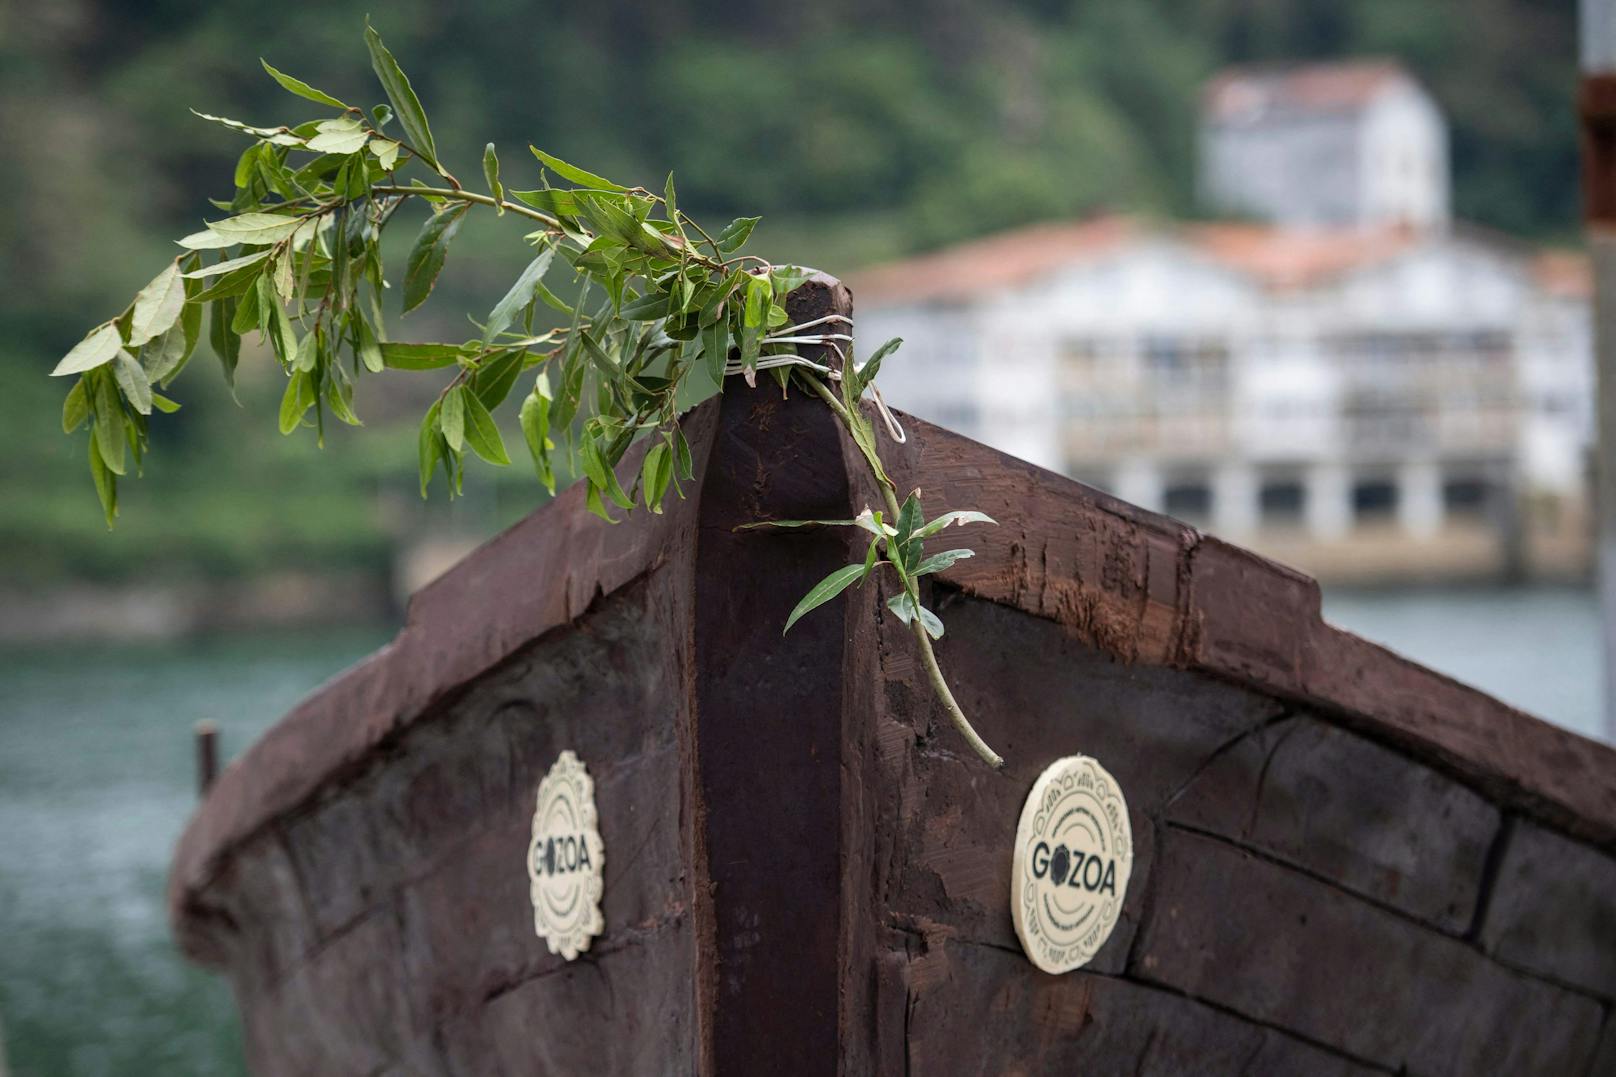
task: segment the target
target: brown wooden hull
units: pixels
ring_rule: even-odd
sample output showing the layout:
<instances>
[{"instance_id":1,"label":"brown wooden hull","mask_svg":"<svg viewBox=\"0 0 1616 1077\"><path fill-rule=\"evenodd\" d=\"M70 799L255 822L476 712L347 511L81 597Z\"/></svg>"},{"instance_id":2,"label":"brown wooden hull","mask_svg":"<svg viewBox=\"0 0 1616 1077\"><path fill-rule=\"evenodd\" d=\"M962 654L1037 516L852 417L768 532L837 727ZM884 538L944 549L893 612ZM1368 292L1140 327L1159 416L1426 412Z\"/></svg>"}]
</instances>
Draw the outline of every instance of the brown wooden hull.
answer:
<instances>
[{"instance_id":1,"label":"brown wooden hull","mask_svg":"<svg viewBox=\"0 0 1616 1077\"><path fill-rule=\"evenodd\" d=\"M187 953L228 973L246 1018L249 1060L257 1073L722 1073L1586 1074L1616 1072L1616 860L1616 755L1323 624L1312 580L913 419L893 476L932 508L979 507L1004 524L960 533L979 553L945 573L930 595L949 625L938 651L963 706L1010 765L996 774L970 755L932 702L907 632L880 613L884 594L856 589L779 635L795 599L839 562L862 557L845 533L732 531L751 518L847 516L875 499L822 406L770 390L734 391L689 418L699 480L665 514L607 526L585 513L576 489L499 537L418 596L396 642L314 694L222 774L180 844L171 880L172 919ZM1060 977L1038 972L1021 953L1008 912L1012 836L1031 782L1052 758L1081 752L1099 758L1127 791L1137 857L1121 923L1089 968ZM534 932L524 862L536 785L564 747L590 766L606 848L605 933L573 964L551 954Z\"/></svg>"}]
</instances>

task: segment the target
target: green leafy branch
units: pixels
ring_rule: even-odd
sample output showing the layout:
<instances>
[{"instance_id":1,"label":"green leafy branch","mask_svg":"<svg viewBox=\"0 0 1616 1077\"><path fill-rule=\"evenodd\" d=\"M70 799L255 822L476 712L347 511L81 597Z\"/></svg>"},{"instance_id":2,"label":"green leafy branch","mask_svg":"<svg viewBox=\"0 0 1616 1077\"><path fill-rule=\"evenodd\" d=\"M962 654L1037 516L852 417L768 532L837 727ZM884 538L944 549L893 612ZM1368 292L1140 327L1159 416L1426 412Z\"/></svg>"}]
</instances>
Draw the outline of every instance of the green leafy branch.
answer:
<instances>
[{"instance_id":1,"label":"green leafy branch","mask_svg":"<svg viewBox=\"0 0 1616 1077\"><path fill-rule=\"evenodd\" d=\"M952 513L922 525L918 495L899 505L859 402L897 340L857 367L847 320L833 316L793 327L782 302L810 273L741 252L759 218L739 217L714 235L681 210L671 174L660 193L622 185L531 146L539 184L530 190L509 187L493 143L480 161L487 194L467 189L440 160L427 116L409 80L375 30L366 24L366 46L387 101L366 111L264 63L265 72L291 94L326 110L323 116L272 128L197 113L251 139L235 165L233 197L212 203L225 215L178 241L182 249L120 314L93 328L56 366L53 375L76 378L64 405L64 431L88 427L88 455L94 485L110 528L117 515L120 480L144 466L152 414L180 407L163 393L188 365L204 335L232 385L246 336L257 333L287 377L277 417L283 435L311 427L322 444L327 417L357 427L356 386L389 368L444 377L418 431L418 470L423 497L440 471L451 497L461 492L468 453L498 467L512 462L493 414L525 384L517 417L537 477L553 494L562 463L584 476L588 508L611 522L612 508L656 511L694 475L691 450L680 427L680 400L739 375L751 386L765 372L786 391L794 381L824 399L846 427L887 499L886 515L868 513L856 524L876 531L859 575L842 570L808 596L791 621L886 563L903 587L890 608L914 630L933 684L957 725L986 760L1001 762L971 730L936 666L930 640L942 634L941 622L920 604L916 580L969 554L961 549L922 559L923 540L948 523L987 519L979 513ZM381 236L413 202L428 210L405 260L399 306L406 315L430 298L464 218L475 208L525 222L533 257L465 341L392 341L382 312L393 286L384 273ZM616 472L624 454L640 438L652 442L627 489ZM838 361L808 359L803 345L821 346ZM553 290L546 281L568 269L572 280Z\"/></svg>"}]
</instances>

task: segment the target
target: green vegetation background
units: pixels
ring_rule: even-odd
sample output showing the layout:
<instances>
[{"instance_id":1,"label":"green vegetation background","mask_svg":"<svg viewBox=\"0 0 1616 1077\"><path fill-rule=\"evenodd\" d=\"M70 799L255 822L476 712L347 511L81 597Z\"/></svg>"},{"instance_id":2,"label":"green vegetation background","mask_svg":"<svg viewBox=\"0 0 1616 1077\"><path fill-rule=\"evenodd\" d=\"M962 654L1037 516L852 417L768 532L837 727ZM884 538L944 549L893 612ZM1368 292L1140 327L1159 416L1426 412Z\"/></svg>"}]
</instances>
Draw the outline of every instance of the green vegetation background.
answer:
<instances>
[{"instance_id":1,"label":"green vegetation background","mask_svg":"<svg viewBox=\"0 0 1616 1077\"><path fill-rule=\"evenodd\" d=\"M268 5L248 1L0 4L0 128L8 167L0 245L0 511L0 586L246 574L286 566L384 571L401 535L446 529L482 534L536 505L543 495L525 468L470 476L465 503L421 509L414 491L413 427L430 386L386 387L400 378L367 379L357 406L372 430L335 433L322 453L304 432L285 440L274 431L279 372L245 356L237 408L204 354L174 387L186 409L155 424L147 478L127 485L118 535L106 534L88 477L83 440L59 434L60 384L44 376L87 326L116 312L210 210L203 197L227 193L240 138L190 115L190 107L264 124L313 112L262 75L258 56L352 101L377 101L360 31L367 7L417 85L447 161L471 177L485 140L500 144L513 183L530 140L584 166L657 188L672 167L684 206L719 223L741 213L765 215L753 245L762 253L843 274L862 264L1020 223L1110 209L1192 215L1195 99L1203 79L1225 63L1365 55L1395 55L1428 83L1450 116L1458 216L1532 239L1566 242L1577 236L1574 0L1132 0L1128 1L827 0L814 4L703 5L686 0L598 0L587 5L519 2ZM466 328L460 310L486 310L526 259L516 232L483 215L461 234L438 295L394 330L421 339Z\"/></svg>"}]
</instances>

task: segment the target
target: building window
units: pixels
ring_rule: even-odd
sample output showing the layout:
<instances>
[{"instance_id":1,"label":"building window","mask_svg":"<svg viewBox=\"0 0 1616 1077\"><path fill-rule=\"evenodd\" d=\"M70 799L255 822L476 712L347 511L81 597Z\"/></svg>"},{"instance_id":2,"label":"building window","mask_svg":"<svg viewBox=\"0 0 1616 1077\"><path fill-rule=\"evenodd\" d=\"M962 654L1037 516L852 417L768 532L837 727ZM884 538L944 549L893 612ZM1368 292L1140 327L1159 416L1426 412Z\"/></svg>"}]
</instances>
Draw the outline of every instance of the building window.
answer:
<instances>
[{"instance_id":1,"label":"building window","mask_svg":"<svg viewBox=\"0 0 1616 1077\"><path fill-rule=\"evenodd\" d=\"M1159 406L1165 394L1180 398L1190 398L1204 403L1207 397L1226 392L1230 351L1227 342L1212 338L1178 337L1151 334L1144 336L1139 343L1143 364Z\"/></svg>"},{"instance_id":2,"label":"building window","mask_svg":"<svg viewBox=\"0 0 1616 1077\"><path fill-rule=\"evenodd\" d=\"M1492 500L1492 486L1485 479L1474 477L1457 477L1444 480L1442 494L1445 515L1452 517L1479 518L1488 516Z\"/></svg>"},{"instance_id":3,"label":"building window","mask_svg":"<svg viewBox=\"0 0 1616 1077\"><path fill-rule=\"evenodd\" d=\"M1354 518L1358 523L1370 523L1386 521L1395 516L1398 500L1398 491L1394 482L1385 478L1373 478L1356 481L1353 486L1352 495Z\"/></svg>"},{"instance_id":4,"label":"building window","mask_svg":"<svg viewBox=\"0 0 1616 1077\"><path fill-rule=\"evenodd\" d=\"M1293 479L1265 481L1259 489L1260 520L1264 526L1298 526L1304 518L1306 500L1306 489L1300 481Z\"/></svg>"},{"instance_id":5,"label":"building window","mask_svg":"<svg viewBox=\"0 0 1616 1077\"><path fill-rule=\"evenodd\" d=\"M1164 510L1168 515L1191 522L1210 520L1212 506L1212 491L1209 483L1203 480L1185 480L1169 483L1164 492Z\"/></svg>"}]
</instances>

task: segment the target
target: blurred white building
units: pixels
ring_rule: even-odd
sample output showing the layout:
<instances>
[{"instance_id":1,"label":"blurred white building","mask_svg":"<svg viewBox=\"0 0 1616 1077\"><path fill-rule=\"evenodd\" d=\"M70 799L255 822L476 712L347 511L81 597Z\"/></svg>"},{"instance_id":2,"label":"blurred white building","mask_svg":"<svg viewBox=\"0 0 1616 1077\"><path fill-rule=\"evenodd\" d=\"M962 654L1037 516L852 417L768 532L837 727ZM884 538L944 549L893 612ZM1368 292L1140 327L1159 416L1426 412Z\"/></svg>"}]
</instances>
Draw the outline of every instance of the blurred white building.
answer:
<instances>
[{"instance_id":1,"label":"blurred white building","mask_svg":"<svg viewBox=\"0 0 1616 1077\"><path fill-rule=\"evenodd\" d=\"M1444 227L1449 219L1449 179L1446 126L1438 107L1421 86L1396 63L1375 61L1266 69L1232 69L1210 81L1202 100L1200 180L1203 200L1214 209L1295 227L1358 228L1406 227L1418 230Z\"/></svg>"},{"instance_id":2,"label":"blurred white building","mask_svg":"<svg viewBox=\"0 0 1616 1077\"><path fill-rule=\"evenodd\" d=\"M1588 269L1577 255L1540 253L1448 223L1444 139L1424 93L1394 67L1351 65L1353 94L1278 100L1285 87L1331 84L1330 71L1222 76L1208 90L1203 144L1217 197L1279 223L1158 224L1116 217L1018 230L873 270L854 278L859 338L866 343L902 335L906 347L883 368L882 389L893 404L1140 504L1170 513L1333 580L1484 575L1521 570L1550 575L1579 574L1586 565L1586 452L1592 428ZM1356 161L1354 185L1287 194L1288 169L1304 182L1331 161ZM1412 155L1419 176L1442 178L1439 191L1377 178L1370 162ZM1340 124L1306 118L1320 100L1343 112Z\"/></svg>"}]
</instances>

